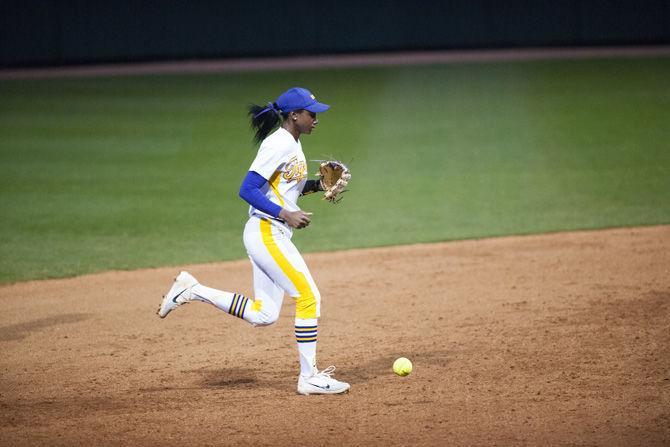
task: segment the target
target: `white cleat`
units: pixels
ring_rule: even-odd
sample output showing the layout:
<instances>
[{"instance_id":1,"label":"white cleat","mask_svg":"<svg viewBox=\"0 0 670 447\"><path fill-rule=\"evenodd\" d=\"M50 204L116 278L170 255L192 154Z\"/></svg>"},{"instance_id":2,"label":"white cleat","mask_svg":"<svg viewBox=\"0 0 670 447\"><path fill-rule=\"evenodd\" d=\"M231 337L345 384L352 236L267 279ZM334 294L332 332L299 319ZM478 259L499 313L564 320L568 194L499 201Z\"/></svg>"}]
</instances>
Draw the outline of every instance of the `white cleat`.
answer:
<instances>
[{"instance_id":1,"label":"white cleat","mask_svg":"<svg viewBox=\"0 0 670 447\"><path fill-rule=\"evenodd\" d=\"M192 275L187 272L183 271L175 278L173 285L164 297L158 310L157 313L160 318L164 318L174 309L183 304L191 301L191 288L199 283Z\"/></svg>"},{"instance_id":2,"label":"white cleat","mask_svg":"<svg viewBox=\"0 0 670 447\"><path fill-rule=\"evenodd\" d=\"M297 390L298 394L306 395L321 394L338 394L347 392L351 387L348 383L339 381L331 377L331 374L335 371L335 366L330 366L323 371L315 373L312 377L306 377L300 376L298 382Z\"/></svg>"}]
</instances>

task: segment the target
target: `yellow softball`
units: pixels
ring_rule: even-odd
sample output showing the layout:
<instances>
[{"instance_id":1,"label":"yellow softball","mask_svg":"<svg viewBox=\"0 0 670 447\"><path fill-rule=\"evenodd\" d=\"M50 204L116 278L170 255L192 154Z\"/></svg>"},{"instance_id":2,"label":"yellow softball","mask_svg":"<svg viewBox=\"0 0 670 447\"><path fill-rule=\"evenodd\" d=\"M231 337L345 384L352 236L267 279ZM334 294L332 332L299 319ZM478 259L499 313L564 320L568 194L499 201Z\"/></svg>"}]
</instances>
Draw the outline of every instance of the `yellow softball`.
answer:
<instances>
[{"instance_id":1,"label":"yellow softball","mask_svg":"<svg viewBox=\"0 0 670 447\"><path fill-rule=\"evenodd\" d=\"M401 376L405 376L409 375L412 371L412 364L410 360L406 358L402 357L395 360L393 364L393 370L397 375Z\"/></svg>"}]
</instances>

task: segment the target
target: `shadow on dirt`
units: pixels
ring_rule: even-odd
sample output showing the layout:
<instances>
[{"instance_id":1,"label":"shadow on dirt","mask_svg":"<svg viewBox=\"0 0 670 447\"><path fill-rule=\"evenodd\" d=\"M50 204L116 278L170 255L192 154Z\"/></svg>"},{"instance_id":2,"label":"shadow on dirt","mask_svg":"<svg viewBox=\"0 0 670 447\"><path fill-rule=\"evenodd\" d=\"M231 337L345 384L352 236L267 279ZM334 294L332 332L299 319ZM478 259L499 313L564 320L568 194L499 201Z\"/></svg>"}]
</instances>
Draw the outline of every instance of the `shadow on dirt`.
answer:
<instances>
[{"instance_id":1,"label":"shadow on dirt","mask_svg":"<svg viewBox=\"0 0 670 447\"><path fill-rule=\"evenodd\" d=\"M390 353L384 356L376 358L360 365L351 371L347 371L346 380L353 384L363 383L381 376L387 376L390 372L392 375L392 366L395 359L404 356L409 356L405 353ZM410 359L413 363L415 368L429 365L434 366L447 367L448 360L450 352L446 350L435 350L437 351L415 352L412 354Z\"/></svg>"},{"instance_id":2,"label":"shadow on dirt","mask_svg":"<svg viewBox=\"0 0 670 447\"><path fill-rule=\"evenodd\" d=\"M248 368L225 368L221 369L201 371L202 377L199 383L203 388L212 389L252 389L265 388L282 390L286 388L286 377L281 377L264 376L262 379L257 377L260 371Z\"/></svg>"},{"instance_id":3,"label":"shadow on dirt","mask_svg":"<svg viewBox=\"0 0 670 447\"><path fill-rule=\"evenodd\" d=\"M65 314L52 317L44 318L18 324L8 326L0 327L0 341L20 340L35 332L39 331L52 326L75 323L91 318L91 314L73 313L71 314Z\"/></svg>"},{"instance_id":4,"label":"shadow on dirt","mask_svg":"<svg viewBox=\"0 0 670 447\"><path fill-rule=\"evenodd\" d=\"M204 371L201 383L205 388L236 388L247 385L251 385L256 386L258 382L256 375L256 371L246 368L230 368L228 369L223 369Z\"/></svg>"}]
</instances>

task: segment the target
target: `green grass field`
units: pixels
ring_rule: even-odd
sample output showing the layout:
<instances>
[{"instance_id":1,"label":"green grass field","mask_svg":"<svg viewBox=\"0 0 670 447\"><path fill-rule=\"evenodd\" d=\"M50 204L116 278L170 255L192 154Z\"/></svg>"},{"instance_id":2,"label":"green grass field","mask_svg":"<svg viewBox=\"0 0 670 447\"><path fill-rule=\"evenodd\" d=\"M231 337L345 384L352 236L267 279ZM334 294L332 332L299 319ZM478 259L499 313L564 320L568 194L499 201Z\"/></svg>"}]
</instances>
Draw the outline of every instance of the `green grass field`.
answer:
<instances>
[{"instance_id":1,"label":"green grass field","mask_svg":"<svg viewBox=\"0 0 670 447\"><path fill-rule=\"evenodd\" d=\"M302 251L314 251L565 230L670 223L670 58L457 64L414 67L261 72L214 75L154 76L0 82L0 203L2 207L0 282L75 275L94 271L205 262L245 257L241 236L247 210L236 191L255 153L244 110L249 101L266 102L291 85L304 85L318 94L319 99L334 106L322 116L316 133L301 140L309 160L334 156L350 162L353 179L343 202L335 207L312 196L302 199L301 206L314 214L313 225L293 238Z\"/></svg>"}]
</instances>

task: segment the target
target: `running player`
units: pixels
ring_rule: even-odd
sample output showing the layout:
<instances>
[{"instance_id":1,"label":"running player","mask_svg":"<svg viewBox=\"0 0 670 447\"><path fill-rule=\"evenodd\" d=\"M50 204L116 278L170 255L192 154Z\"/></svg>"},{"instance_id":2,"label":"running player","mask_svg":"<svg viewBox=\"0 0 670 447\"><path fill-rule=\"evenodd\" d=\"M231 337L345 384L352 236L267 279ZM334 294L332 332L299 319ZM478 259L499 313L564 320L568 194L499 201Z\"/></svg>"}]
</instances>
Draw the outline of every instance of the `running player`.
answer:
<instances>
[{"instance_id":1,"label":"running player","mask_svg":"<svg viewBox=\"0 0 670 447\"><path fill-rule=\"evenodd\" d=\"M182 271L162 301L157 314L162 318L178 306L193 300L208 303L255 326L272 325L278 318L285 292L295 299L295 333L300 363L297 391L301 394L338 394L349 390L350 384L333 379L334 365L319 372L316 366L316 347L321 298L317 287L301 255L291 240L293 230L308 227L311 214L301 210L297 204L299 196L321 190L319 180L307 180L307 165L299 137L303 134L310 134L318 123L317 114L328 110L330 106L320 103L307 89L295 87L288 90L264 107L253 105L249 108L250 123L255 130L255 139L261 146L240 188L240 195L249 205L249 219L244 230L243 240L253 267L254 299L239 294L218 290L202 285L190 273Z\"/></svg>"}]
</instances>

